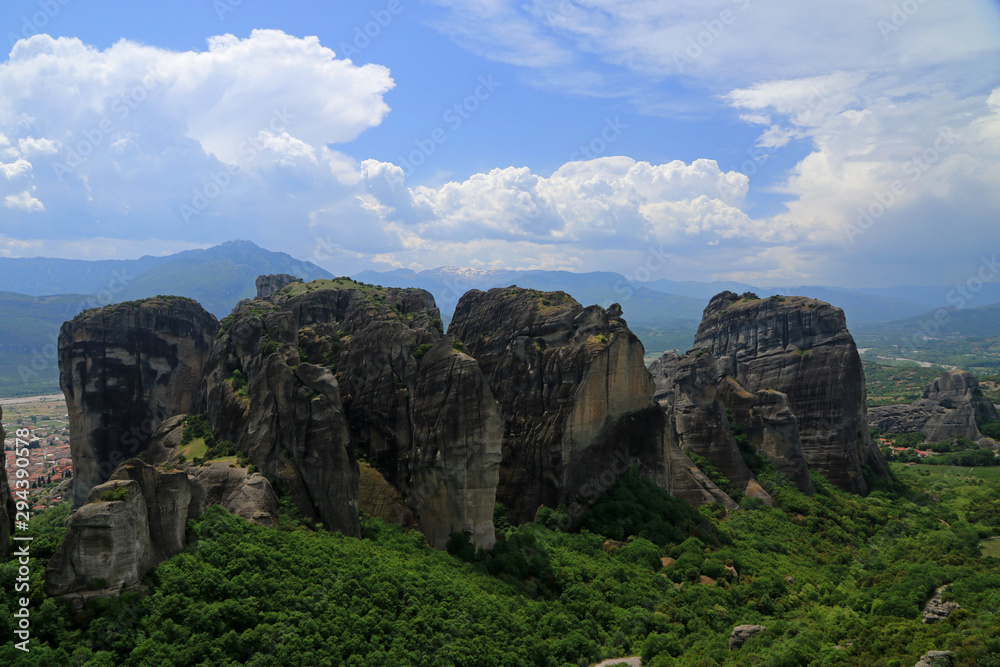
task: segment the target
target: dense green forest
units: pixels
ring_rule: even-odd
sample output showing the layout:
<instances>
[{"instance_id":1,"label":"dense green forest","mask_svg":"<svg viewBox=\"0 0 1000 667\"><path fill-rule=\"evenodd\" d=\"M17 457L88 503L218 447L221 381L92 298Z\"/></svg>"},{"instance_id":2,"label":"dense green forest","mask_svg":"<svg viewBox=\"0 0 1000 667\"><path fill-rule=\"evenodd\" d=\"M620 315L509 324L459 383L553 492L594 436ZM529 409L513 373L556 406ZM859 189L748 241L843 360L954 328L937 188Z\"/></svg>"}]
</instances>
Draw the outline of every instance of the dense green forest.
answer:
<instances>
[{"instance_id":1,"label":"dense green forest","mask_svg":"<svg viewBox=\"0 0 1000 667\"><path fill-rule=\"evenodd\" d=\"M78 614L42 594L42 570L60 538L68 508L60 505L33 519L32 604L32 651L16 651L12 639L16 562L0 565L5 596L0 609L0 664L65 666L159 665L416 665L439 666L508 665L586 666L601 658L641 654L647 667L694 665L912 665L928 649L952 650L959 665L1000 665L1000 558L981 555L983 539L1000 534L1000 486L996 470L893 465L899 483L882 483L867 499L845 494L814 474L818 494L808 498L773 471L761 475L775 506L744 500L745 509L728 513L716 505L694 509L632 473L617 481L573 532L558 508L540 511L539 523L510 527L500 507L495 517L499 540L493 551L477 553L464 541L454 539L447 554L427 547L420 534L366 518L360 540L286 520L281 531L252 525L216 507L189 524L190 542L185 552L162 564L146 578L147 595L127 593ZM938 624L921 623L921 607L937 587L947 584L945 596L963 607ZM728 651L728 637L734 625L756 622L768 628L738 651Z\"/></svg>"}]
</instances>

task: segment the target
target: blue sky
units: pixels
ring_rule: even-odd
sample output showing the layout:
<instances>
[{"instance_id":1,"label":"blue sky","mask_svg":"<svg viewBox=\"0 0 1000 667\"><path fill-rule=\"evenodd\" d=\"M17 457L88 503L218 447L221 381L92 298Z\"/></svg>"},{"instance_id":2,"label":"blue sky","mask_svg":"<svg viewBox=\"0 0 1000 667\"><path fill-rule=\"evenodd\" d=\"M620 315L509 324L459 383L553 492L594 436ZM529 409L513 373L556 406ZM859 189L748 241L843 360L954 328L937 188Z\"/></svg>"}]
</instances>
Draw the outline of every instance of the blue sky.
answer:
<instances>
[{"instance_id":1,"label":"blue sky","mask_svg":"<svg viewBox=\"0 0 1000 667\"><path fill-rule=\"evenodd\" d=\"M687 280L736 279L762 284L894 285L965 282L1000 245L1000 7L996 2L964 0L849 1L819 6L788 1L441 0L267 3L260 0L186 0L168 5L70 0L16 1L3 8L6 57L0 64L0 255L99 258L165 253L242 238L310 260L338 274L365 269L460 267L632 271L653 255L670 257L654 277Z\"/></svg>"}]
</instances>

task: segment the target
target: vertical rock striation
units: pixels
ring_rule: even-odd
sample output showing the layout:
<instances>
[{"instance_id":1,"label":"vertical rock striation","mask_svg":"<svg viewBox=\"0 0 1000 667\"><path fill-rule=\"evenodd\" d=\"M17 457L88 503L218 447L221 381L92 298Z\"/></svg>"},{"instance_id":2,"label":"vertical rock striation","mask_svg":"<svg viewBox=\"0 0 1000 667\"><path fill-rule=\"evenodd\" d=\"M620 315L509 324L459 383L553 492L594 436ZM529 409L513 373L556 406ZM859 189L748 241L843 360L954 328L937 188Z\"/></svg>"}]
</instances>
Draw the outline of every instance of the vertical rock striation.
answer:
<instances>
[{"instance_id":1,"label":"vertical rock striation","mask_svg":"<svg viewBox=\"0 0 1000 667\"><path fill-rule=\"evenodd\" d=\"M725 377L720 383L720 396L732 413L734 423L741 428L756 451L766 456L770 462L804 493L812 495L816 492L803 451L798 429L798 422L786 394L775 390L765 389L753 393L749 392L731 377Z\"/></svg>"},{"instance_id":2,"label":"vertical rock striation","mask_svg":"<svg viewBox=\"0 0 1000 667\"><path fill-rule=\"evenodd\" d=\"M622 474L631 463L638 463L642 472L664 488L670 489L668 442L663 413L655 402L653 381L643 363L643 346L628 328L616 303L606 310L598 306L584 307L564 293L529 290L513 287L467 292L459 301L449 332L461 340L479 364L500 404L504 420L503 456L497 495L514 522L530 521L541 504L551 507L588 500L607 487L608 470Z\"/></svg>"},{"instance_id":3,"label":"vertical rock striation","mask_svg":"<svg viewBox=\"0 0 1000 667\"><path fill-rule=\"evenodd\" d=\"M792 411L796 415L803 451L810 468L824 475L840 488L863 495L868 489L862 473L862 465L870 465L877 474L889 476L879 450L872 445L866 418L866 393L863 369L854 341L847 329L843 311L823 302L803 297L742 298L731 292L724 292L712 298L706 309L695 339L695 347L708 347L731 376L750 392L770 389L786 394Z\"/></svg>"},{"instance_id":4,"label":"vertical rock striation","mask_svg":"<svg viewBox=\"0 0 1000 667\"><path fill-rule=\"evenodd\" d=\"M210 418L219 437L233 440L271 480L290 492L300 511L346 533L357 534L358 467L354 452L363 455L403 494L433 545L441 549L454 532L468 532L477 545L489 548L494 542L492 517L501 446L500 413L478 366L452 338L440 335L440 316L431 295L424 290L383 288L340 279L289 285L265 299L242 302L223 323L223 331L212 352L205 383Z\"/></svg>"},{"instance_id":5,"label":"vertical rock striation","mask_svg":"<svg viewBox=\"0 0 1000 667\"><path fill-rule=\"evenodd\" d=\"M71 450L74 474L74 508L82 505L92 487L105 481L120 463L146 450L153 431L162 420L178 413L195 412L199 410L201 377L218 325L216 319L193 300L180 297L157 297L86 311L62 326L59 337L60 386L66 398L69 415Z\"/></svg>"},{"instance_id":6,"label":"vertical rock striation","mask_svg":"<svg viewBox=\"0 0 1000 667\"><path fill-rule=\"evenodd\" d=\"M726 412L726 406L720 398L718 386L720 381L714 357L708 349L690 350L683 358L674 352L668 352L648 367L656 385L656 396L676 434L676 440L680 449L704 457L742 493L759 488L753 474L744 461L732 432Z\"/></svg>"}]
</instances>

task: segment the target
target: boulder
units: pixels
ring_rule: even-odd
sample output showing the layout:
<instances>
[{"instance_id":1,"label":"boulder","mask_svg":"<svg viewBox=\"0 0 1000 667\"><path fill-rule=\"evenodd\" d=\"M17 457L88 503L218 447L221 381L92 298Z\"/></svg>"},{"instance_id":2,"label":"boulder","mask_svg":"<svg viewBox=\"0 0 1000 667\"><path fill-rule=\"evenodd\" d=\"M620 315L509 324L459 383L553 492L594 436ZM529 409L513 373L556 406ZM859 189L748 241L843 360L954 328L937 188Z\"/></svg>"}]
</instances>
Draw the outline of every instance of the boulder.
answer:
<instances>
[{"instance_id":1,"label":"boulder","mask_svg":"<svg viewBox=\"0 0 1000 667\"><path fill-rule=\"evenodd\" d=\"M736 626L732 632L729 641L729 650L739 650L750 638L766 630L766 627L758 625L747 624Z\"/></svg>"},{"instance_id":2,"label":"boulder","mask_svg":"<svg viewBox=\"0 0 1000 667\"><path fill-rule=\"evenodd\" d=\"M915 667L948 667L952 664L951 651L929 651L923 655L915 665Z\"/></svg>"},{"instance_id":3,"label":"boulder","mask_svg":"<svg viewBox=\"0 0 1000 667\"><path fill-rule=\"evenodd\" d=\"M865 379L859 355L842 310L824 302L802 297L743 298L727 291L714 296L706 308L695 339L695 348L709 348L729 375L751 393L771 389L786 394L791 410L797 419L802 450L810 468L822 474L839 487L863 495L868 489L861 466L869 465L877 475L888 476L888 469L880 452L872 443L867 424Z\"/></svg>"},{"instance_id":4,"label":"boulder","mask_svg":"<svg viewBox=\"0 0 1000 667\"><path fill-rule=\"evenodd\" d=\"M531 521L539 507L567 506L573 519L579 517L587 503L611 485L635 463L641 473L669 491L671 482L665 415L654 400L654 384L643 362L644 348L622 318L620 305L584 307L564 292L544 292L513 287L468 291L459 301L448 332L460 339L482 370L503 413L503 455L496 498L505 505L512 523Z\"/></svg>"},{"instance_id":5,"label":"boulder","mask_svg":"<svg viewBox=\"0 0 1000 667\"><path fill-rule=\"evenodd\" d=\"M107 480L120 464L146 450L159 423L173 415L201 411L200 382L218 326L217 319L192 300L180 297L156 297L85 311L62 326L58 340L60 386L65 396L69 415L70 443L74 475L73 506L80 507L88 496L90 488Z\"/></svg>"}]
</instances>

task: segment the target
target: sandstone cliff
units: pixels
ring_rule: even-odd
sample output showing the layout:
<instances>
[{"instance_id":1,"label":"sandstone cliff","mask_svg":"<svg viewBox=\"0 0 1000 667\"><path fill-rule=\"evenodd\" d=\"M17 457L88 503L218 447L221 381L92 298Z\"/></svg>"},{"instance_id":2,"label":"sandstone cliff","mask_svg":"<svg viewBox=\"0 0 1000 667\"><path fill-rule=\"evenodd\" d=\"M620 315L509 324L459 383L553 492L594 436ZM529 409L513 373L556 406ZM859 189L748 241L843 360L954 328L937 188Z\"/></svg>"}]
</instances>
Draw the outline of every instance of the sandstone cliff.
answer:
<instances>
[{"instance_id":1,"label":"sandstone cliff","mask_svg":"<svg viewBox=\"0 0 1000 667\"><path fill-rule=\"evenodd\" d=\"M218 324L213 316L192 300L179 297L157 297L86 311L62 326L58 343L61 388L66 398L69 415L71 450L74 473L74 507L79 507L88 496L91 487L104 482L118 465L146 450L153 431L162 420L175 414L198 411L200 382Z\"/></svg>"},{"instance_id":2,"label":"sandstone cliff","mask_svg":"<svg viewBox=\"0 0 1000 667\"><path fill-rule=\"evenodd\" d=\"M643 346L628 328L616 303L606 310L596 305L585 308L565 293L530 290L513 287L467 292L458 303L449 332L461 340L479 364L499 402L504 419L503 452L497 496L514 522L531 521L538 507L583 504L605 488L606 472L622 474L632 462L639 464L642 473L670 491L670 463L664 414L653 398L654 382L643 364Z\"/></svg>"},{"instance_id":3,"label":"sandstone cliff","mask_svg":"<svg viewBox=\"0 0 1000 667\"><path fill-rule=\"evenodd\" d=\"M187 521L198 516L211 506L218 504L238 515L264 525L274 526L278 510L276 497L264 477L224 462L217 462L201 467L189 465L180 470L162 470L136 459L129 459L116 469L108 481L91 488L85 504L70 515L65 539L50 560L45 572L46 592L50 595L64 595L84 590L107 589L114 591L133 585L158 564L182 552L186 542L185 530Z\"/></svg>"},{"instance_id":4,"label":"sandstone cliff","mask_svg":"<svg viewBox=\"0 0 1000 667\"><path fill-rule=\"evenodd\" d=\"M803 451L798 429L798 422L786 394L772 389L763 389L751 394L731 377L724 377L719 387L723 402L730 409L735 424L740 427L756 451L766 456L770 462L804 493L811 495L816 492Z\"/></svg>"},{"instance_id":5,"label":"sandstone cliff","mask_svg":"<svg viewBox=\"0 0 1000 667\"><path fill-rule=\"evenodd\" d=\"M977 379L967 371L953 370L944 373L925 387L921 398L910 405L899 405L871 408L868 414L868 422L889 432L902 433L923 432L927 442L937 442L961 437L976 441L982 446L996 448L997 444L979 431L978 424L998 418L996 407L982 395Z\"/></svg>"},{"instance_id":6,"label":"sandstone cliff","mask_svg":"<svg viewBox=\"0 0 1000 667\"><path fill-rule=\"evenodd\" d=\"M695 347L709 347L728 374L750 392L771 389L786 394L792 411L796 417L803 451L810 468L824 475L840 488L860 494L868 491L861 467L869 464L877 474L888 475L884 460L869 436L866 414L866 394L864 374L854 341L847 329L843 311L823 302L802 297L742 298L731 292L724 292L712 298L706 309L695 339Z\"/></svg>"},{"instance_id":7,"label":"sandstone cliff","mask_svg":"<svg viewBox=\"0 0 1000 667\"><path fill-rule=\"evenodd\" d=\"M233 440L270 479L289 491L301 511L344 533L357 534L358 468L354 453L365 456L405 497L432 545L441 548L453 532L466 531L478 546L491 547L494 541L492 515L500 453L501 424L496 404L475 361L452 338L440 336L440 317L430 294L422 290L381 288L340 279L290 284L267 298L242 302L225 321L207 368L205 387L209 415L218 437Z\"/></svg>"},{"instance_id":8,"label":"sandstone cliff","mask_svg":"<svg viewBox=\"0 0 1000 667\"><path fill-rule=\"evenodd\" d=\"M706 349L689 351L683 358L674 352L668 352L648 366L656 385L656 396L676 434L676 441L681 449L703 457L733 484L734 488L745 495L751 482L756 479L744 461L732 432L724 404L719 395L718 385L721 381L713 355Z\"/></svg>"},{"instance_id":9,"label":"sandstone cliff","mask_svg":"<svg viewBox=\"0 0 1000 667\"><path fill-rule=\"evenodd\" d=\"M10 539L14 525L15 515L15 503L11 492L13 488L9 485L6 467L6 455L0 461L0 558L4 558L8 555ZM6 433L0 423L0 443L5 439ZM0 406L0 421L4 412Z\"/></svg>"}]
</instances>

